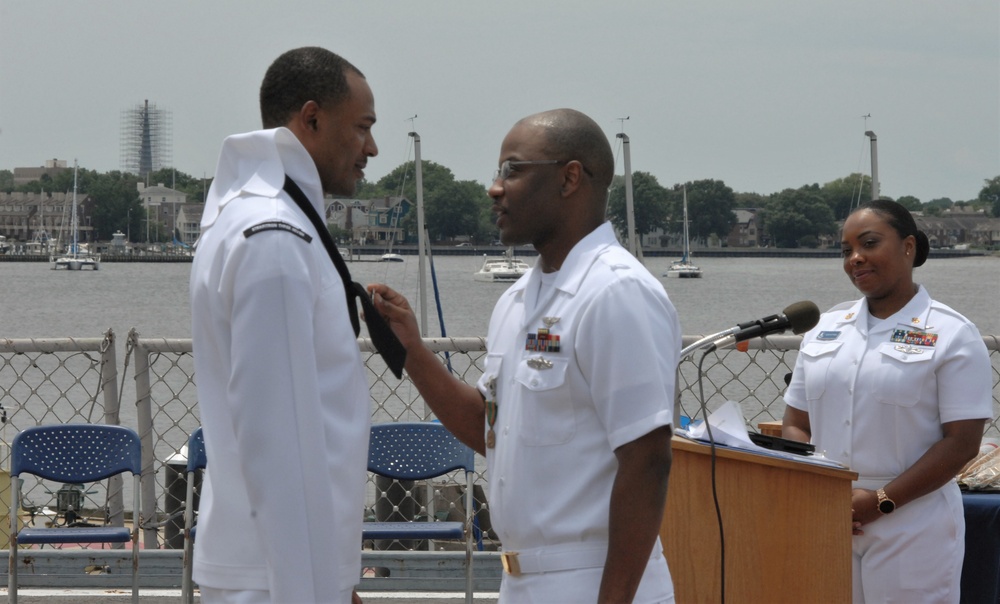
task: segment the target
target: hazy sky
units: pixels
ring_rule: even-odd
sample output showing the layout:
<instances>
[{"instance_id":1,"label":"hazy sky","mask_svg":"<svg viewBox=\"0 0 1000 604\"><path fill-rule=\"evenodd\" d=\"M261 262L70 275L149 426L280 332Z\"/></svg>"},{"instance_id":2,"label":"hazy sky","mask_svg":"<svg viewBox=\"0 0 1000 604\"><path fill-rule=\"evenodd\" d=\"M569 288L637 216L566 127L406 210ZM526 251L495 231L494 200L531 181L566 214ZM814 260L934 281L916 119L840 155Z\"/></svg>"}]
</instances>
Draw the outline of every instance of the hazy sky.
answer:
<instances>
[{"instance_id":1,"label":"hazy sky","mask_svg":"<svg viewBox=\"0 0 1000 604\"><path fill-rule=\"evenodd\" d=\"M423 158L449 167L458 179L485 182L495 169L501 140L517 118L563 105L584 111L604 126L624 170L617 134L623 128L631 141L631 169L651 173L665 186L694 179L719 178L736 191L768 193L871 171L867 128L878 134L878 176L884 196L975 198L986 179L1000 175L1000 4L995 0L839 0L831 2L788 0L457 1L250 1L0 0L0 169L40 165L55 157L100 172L120 169L120 113L146 99L172 114L172 158L176 169L197 176L212 174L223 137L259 128L257 93L265 69L278 54L296 46L319 45L341 54L365 72L376 98L378 157L370 161L367 178L373 182L412 157L410 130L420 133Z\"/></svg>"}]
</instances>

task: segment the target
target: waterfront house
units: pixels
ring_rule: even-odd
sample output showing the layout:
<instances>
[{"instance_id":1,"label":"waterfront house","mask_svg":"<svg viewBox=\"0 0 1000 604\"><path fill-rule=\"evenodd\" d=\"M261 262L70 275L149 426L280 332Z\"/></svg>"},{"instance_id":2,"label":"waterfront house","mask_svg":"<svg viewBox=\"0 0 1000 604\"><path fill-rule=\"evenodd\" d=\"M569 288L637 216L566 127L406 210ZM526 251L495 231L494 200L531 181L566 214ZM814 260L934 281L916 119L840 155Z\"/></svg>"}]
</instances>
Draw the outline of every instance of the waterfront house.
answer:
<instances>
[{"instance_id":1,"label":"waterfront house","mask_svg":"<svg viewBox=\"0 0 1000 604\"><path fill-rule=\"evenodd\" d=\"M39 193L28 193L22 192L0 193L0 235L5 236L12 245L25 246L34 240L44 243L60 241L63 246L72 240L72 192L46 192ZM88 194L77 194L78 238L80 242L90 242L94 240L94 227L91 219L95 203Z\"/></svg>"}]
</instances>

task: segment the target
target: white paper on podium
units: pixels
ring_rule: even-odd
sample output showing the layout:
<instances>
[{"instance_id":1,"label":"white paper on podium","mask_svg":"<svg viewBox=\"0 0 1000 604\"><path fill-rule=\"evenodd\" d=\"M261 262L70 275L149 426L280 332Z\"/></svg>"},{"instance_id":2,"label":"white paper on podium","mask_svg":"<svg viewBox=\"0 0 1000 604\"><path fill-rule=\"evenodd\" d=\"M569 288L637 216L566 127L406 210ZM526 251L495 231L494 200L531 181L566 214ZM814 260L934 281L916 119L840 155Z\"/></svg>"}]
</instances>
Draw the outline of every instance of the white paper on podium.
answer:
<instances>
[{"instance_id":1,"label":"white paper on podium","mask_svg":"<svg viewBox=\"0 0 1000 604\"><path fill-rule=\"evenodd\" d=\"M716 443L739 448L756 449L763 449L750 440L742 413L734 401L729 400L708 416L708 423L712 429L712 438ZM709 441L708 429L704 421L690 427L687 432L689 437L696 440Z\"/></svg>"},{"instance_id":2,"label":"white paper on podium","mask_svg":"<svg viewBox=\"0 0 1000 604\"><path fill-rule=\"evenodd\" d=\"M783 451L778 451L759 446L751 441L746 426L746 422L739 407L736 402L728 400L715 411L708 416L707 422L712 428L712 440L717 444L750 451L761 454L796 461L839 468L844 468L843 464L826 458L821 454L804 455ZM684 430L676 430L678 435L694 440L705 442L710 442L706 422L700 422Z\"/></svg>"}]
</instances>

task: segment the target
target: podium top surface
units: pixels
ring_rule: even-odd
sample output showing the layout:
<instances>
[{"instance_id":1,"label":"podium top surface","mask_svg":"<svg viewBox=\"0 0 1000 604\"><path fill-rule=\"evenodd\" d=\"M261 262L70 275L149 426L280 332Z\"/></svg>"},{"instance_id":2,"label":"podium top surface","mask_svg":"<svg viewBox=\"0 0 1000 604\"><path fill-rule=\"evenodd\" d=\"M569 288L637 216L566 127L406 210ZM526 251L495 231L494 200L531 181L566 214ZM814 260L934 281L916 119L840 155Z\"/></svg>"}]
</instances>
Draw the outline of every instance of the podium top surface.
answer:
<instances>
[{"instance_id":1,"label":"podium top surface","mask_svg":"<svg viewBox=\"0 0 1000 604\"><path fill-rule=\"evenodd\" d=\"M781 457L751 450L719 445L716 448L716 457L722 459L728 459L740 462L757 464L772 467L835 477L853 481L857 479L858 474L852 470L813 463L804 459L800 460L788 457ZM712 447L707 443L693 440L675 435L672 439L672 450L677 451L685 451L700 455L710 455Z\"/></svg>"}]
</instances>

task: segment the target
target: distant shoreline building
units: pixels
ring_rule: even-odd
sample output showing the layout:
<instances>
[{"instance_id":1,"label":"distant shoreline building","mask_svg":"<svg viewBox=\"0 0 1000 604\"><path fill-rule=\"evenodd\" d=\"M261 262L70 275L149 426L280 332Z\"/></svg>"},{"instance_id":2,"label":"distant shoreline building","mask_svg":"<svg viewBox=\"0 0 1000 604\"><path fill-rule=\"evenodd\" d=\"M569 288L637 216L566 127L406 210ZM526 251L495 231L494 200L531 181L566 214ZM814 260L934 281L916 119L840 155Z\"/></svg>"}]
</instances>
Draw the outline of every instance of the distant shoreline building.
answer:
<instances>
[{"instance_id":1,"label":"distant shoreline building","mask_svg":"<svg viewBox=\"0 0 1000 604\"><path fill-rule=\"evenodd\" d=\"M68 171L67 160L52 159L45 161L43 166L37 167L15 167L13 170L13 183L15 187L35 181L42 180L46 175L50 178L61 172Z\"/></svg>"},{"instance_id":2,"label":"distant shoreline building","mask_svg":"<svg viewBox=\"0 0 1000 604\"><path fill-rule=\"evenodd\" d=\"M138 182L138 195L147 213L146 228L146 241L160 241L163 234L169 235L168 241L177 236L176 226L179 222L178 215L180 209L186 205L186 193L165 187L163 183L148 187ZM161 233L161 224L163 229Z\"/></svg>"}]
</instances>

